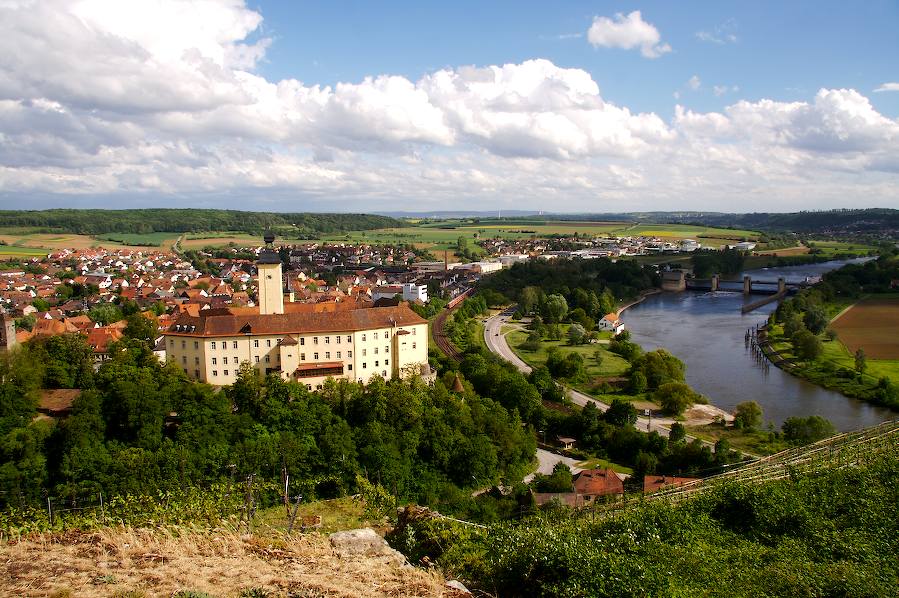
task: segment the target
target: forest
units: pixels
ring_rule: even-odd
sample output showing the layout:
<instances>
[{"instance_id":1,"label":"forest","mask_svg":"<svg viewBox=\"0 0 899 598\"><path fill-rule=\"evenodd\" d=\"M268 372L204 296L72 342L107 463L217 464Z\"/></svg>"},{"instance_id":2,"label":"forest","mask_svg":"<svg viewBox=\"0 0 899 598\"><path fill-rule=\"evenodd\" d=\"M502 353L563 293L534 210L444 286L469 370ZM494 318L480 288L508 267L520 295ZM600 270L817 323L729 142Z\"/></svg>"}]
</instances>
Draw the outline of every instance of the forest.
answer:
<instances>
[{"instance_id":1,"label":"forest","mask_svg":"<svg viewBox=\"0 0 899 598\"><path fill-rule=\"evenodd\" d=\"M287 475L293 480L291 489L309 500L356 492L358 474L382 486L399 499L434 505L459 495L470 496L469 489L519 479L529 470L535 449L534 429L523 425L510 398L507 407L468 388L464 393L453 394L442 381L433 385L376 379L365 386L345 381L329 381L320 392L309 393L303 385L285 382L275 375L260 379L254 368L245 364L236 383L221 390L188 380L176 366L161 366L145 342L130 337L111 349L112 358L94 372L91 351L79 335L68 335L32 342L0 358L0 506L18 508L46 504L47 496L62 504L124 495L147 496L194 487L203 488L252 475L259 481L282 483ZM40 388L81 388L70 416L58 421L35 415Z\"/></svg>"},{"instance_id":2,"label":"forest","mask_svg":"<svg viewBox=\"0 0 899 598\"><path fill-rule=\"evenodd\" d=\"M329 233L357 230L366 230L403 225L391 217L363 214L282 213L210 209L139 209L117 210L79 209L52 209L36 211L16 210L0 210L0 224L5 227L32 227L47 232L62 232L91 235L107 233L123 233L146 234L156 232L170 232L183 233L217 231L229 231L260 235L267 229L293 228L292 234Z\"/></svg>"}]
</instances>

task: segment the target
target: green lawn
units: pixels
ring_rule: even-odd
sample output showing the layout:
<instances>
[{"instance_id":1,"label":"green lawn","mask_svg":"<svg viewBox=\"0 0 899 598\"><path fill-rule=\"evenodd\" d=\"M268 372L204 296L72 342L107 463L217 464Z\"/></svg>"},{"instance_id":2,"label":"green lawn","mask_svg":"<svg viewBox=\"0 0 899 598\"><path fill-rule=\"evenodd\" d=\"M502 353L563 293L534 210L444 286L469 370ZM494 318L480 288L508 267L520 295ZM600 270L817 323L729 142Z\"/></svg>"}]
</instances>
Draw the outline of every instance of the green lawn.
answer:
<instances>
[{"instance_id":1,"label":"green lawn","mask_svg":"<svg viewBox=\"0 0 899 598\"><path fill-rule=\"evenodd\" d=\"M294 527L294 533L299 533L302 517L320 515L322 519L322 525L318 531L324 533L368 527L379 523L366 520L364 508L361 502L350 497L345 497L338 499L301 503L298 509ZM288 526L288 519L285 507L281 505L259 511L254 520L254 525L281 530L286 530Z\"/></svg>"},{"instance_id":2,"label":"green lawn","mask_svg":"<svg viewBox=\"0 0 899 598\"><path fill-rule=\"evenodd\" d=\"M577 464L577 467L584 469L607 468L613 469L613 471L630 475L633 474L633 469L601 458L590 458Z\"/></svg>"},{"instance_id":3,"label":"green lawn","mask_svg":"<svg viewBox=\"0 0 899 598\"><path fill-rule=\"evenodd\" d=\"M533 352L521 349L520 345L526 341L528 331L515 331L506 335L508 343L523 360L534 368L545 364L548 350L553 347L558 348L563 354L572 353L579 353L584 359L587 373L590 378L616 376L621 376L628 370L629 364L626 360L615 354L610 352L602 344L589 344L577 346L571 346L567 344L567 340L556 341L544 340L538 350ZM597 364L593 354L599 350L603 358L601 366ZM563 330L567 332L568 325L562 325Z\"/></svg>"},{"instance_id":4,"label":"green lawn","mask_svg":"<svg viewBox=\"0 0 899 598\"><path fill-rule=\"evenodd\" d=\"M843 253L853 253L864 254L877 249L874 246L862 243L843 242L833 241L809 241L807 244L810 248L820 250L820 254L827 256Z\"/></svg>"},{"instance_id":5,"label":"green lawn","mask_svg":"<svg viewBox=\"0 0 899 598\"><path fill-rule=\"evenodd\" d=\"M687 433L692 436L713 442L723 438L727 440L733 449L755 455L768 455L789 448L784 440L776 438L766 430L749 431L741 430L731 427L724 427L718 424L710 424L701 426L686 426Z\"/></svg>"}]
</instances>

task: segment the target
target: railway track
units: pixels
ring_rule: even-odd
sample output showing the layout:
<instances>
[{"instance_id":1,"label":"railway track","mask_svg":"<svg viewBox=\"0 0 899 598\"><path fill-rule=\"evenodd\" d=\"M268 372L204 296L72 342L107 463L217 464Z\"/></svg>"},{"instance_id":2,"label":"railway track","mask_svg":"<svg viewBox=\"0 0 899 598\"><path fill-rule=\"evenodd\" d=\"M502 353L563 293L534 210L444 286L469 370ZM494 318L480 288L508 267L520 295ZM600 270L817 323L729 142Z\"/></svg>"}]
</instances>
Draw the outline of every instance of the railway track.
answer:
<instances>
[{"instance_id":1,"label":"railway track","mask_svg":"<svg viewBox=\"0 0 899 598\"><path fill-rule=\"evenodd\" d=\"M450 308L444 309L434 320L432 326L432 332L435 343L440 350L449 358L457 362L461 361L462 355L461 351L452 343L445 333L445 323L447 318L461 303L461 302Z\"/></svg>"}]
</instances>

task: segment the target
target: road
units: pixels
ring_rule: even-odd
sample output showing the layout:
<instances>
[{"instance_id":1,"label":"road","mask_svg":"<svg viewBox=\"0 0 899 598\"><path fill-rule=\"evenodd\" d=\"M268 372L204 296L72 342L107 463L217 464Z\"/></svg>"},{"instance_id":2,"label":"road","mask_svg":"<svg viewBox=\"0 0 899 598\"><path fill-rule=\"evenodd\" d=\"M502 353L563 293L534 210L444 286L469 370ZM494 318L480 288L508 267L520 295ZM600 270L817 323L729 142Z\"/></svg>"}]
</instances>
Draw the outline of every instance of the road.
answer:
<instances>
[{"instance_id":1,"label":"road","mask_svg":"<svg viewBox=\"0 0 899 598\"><path fill-rule=\"evenodd\" d=\"M484 329L485 341L489 350L510 362L523 373L527 374L531 372L531 367L521 360L509 346L505 336L502 332L502 326L511 320L511 317L517 307L513 305L502 312L486 320ZM674 420L666 418L638 416L636 428L642 431L654 431L667 438L670 433L670 426ZM592 402L601 412L605 412L610 406L574 389L566 388L566 392L573 403L582 407ZM714 448L714 443L703 440L703 444ZM687 436L687 440L694 440L692 436Z\"/></svg>"}]
</instances>

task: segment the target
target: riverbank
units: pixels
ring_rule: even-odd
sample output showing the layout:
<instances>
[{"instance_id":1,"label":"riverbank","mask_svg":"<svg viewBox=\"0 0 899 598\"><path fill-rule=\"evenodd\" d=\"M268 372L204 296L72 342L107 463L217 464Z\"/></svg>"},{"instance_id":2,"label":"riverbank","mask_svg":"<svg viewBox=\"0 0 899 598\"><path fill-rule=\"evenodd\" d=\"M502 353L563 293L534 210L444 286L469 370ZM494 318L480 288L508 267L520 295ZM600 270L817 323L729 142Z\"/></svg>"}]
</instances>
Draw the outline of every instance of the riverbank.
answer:
<instances>
[{"instance_id":1,"label":"riverbank","mask_svg":"<svg viewBox=\"0 0 899 598\"><path fill-rule=\"evenodd\" d=\"M661 289L652 289L652 290L641 292L638 298L622 306L616 311L616 314L619 318L623 312L628 309L645 301L648 297L659 294L665 291Z\"/></svg>"}]
</instances>

